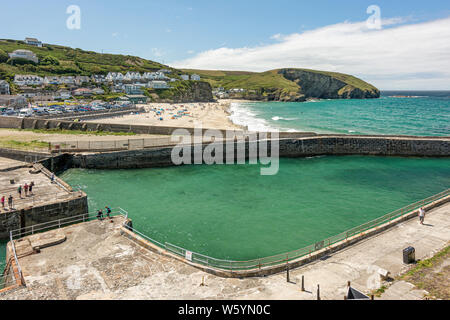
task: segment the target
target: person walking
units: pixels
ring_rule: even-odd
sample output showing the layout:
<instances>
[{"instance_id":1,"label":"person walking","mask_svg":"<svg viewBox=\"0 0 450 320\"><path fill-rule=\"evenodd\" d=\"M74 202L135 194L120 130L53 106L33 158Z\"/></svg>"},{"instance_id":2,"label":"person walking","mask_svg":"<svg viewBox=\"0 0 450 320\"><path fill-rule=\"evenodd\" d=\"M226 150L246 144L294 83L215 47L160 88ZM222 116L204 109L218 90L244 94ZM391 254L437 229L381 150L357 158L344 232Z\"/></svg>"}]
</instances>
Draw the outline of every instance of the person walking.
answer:
<instances>
[{"instance_id":1,"label":"person walking","mask_svg":"<svg viewBox=\"0 0 450 320\"><path fill-rule=\"evenodd\" d=\"M103 214L102 210L98 210L97 214L97 218L100 220L103 220Z\"/></svg>"},{"instance_id":2,"label":"person walking","mask_svg":"<svg viewBox=\"0 0 450 320\"><path fill-rule=\"evenodd\" d=\"M419 210L419 216L420 224L424 225L422 224L424 224L425 212L422 206Z\"/></svg>"},{"instance_id":3,"label":"person walking","mask_svg":"<svg viewBox=\"0 0 450 320\"><path fill-rule=\"evenodd\" d=\"M24 188L25 197L29 196L28 195L28 189L29 187L27 183L25 183Z\"/></svg>"},{"instance_id":4,"label":"person walking","mask_svg":"<svg viewBox=\"0 0 450 320\"><path fill-rule=\"evenodd\" d=\"M20 198L22 198L22 187L20 184L17 190Z\"/></svg>"},{"instance_id":5,"label":"person walking","mask_svg":"<svg viewBox=\"0 0 450 320\"><path fill-rule=\"evenodd\" d=\"M0 200L2 207L3 210L5 206L5 196L2 196Z\"/></svg>"},{"instance_id":6,"label":"person walking","mask_svg":"<svg viewBox=\"0 0 450 320\"><path fill-rule=\"evenodd\" d=\"M31 196L33 194L32 190L34 186L34 182L32 181L29 186L29 192Z\"/></svg>"}]
</instances>

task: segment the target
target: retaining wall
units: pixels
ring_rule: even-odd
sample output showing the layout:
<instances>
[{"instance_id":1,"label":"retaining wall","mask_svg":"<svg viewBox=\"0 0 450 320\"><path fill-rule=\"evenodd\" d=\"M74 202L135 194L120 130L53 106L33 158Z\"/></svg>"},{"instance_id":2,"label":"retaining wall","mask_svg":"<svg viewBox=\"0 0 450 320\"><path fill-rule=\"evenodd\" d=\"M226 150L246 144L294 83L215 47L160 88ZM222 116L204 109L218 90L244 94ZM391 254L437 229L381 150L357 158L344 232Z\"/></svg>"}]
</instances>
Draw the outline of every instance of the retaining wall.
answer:
<instances>
[{"instance_id":1,"label":"retaining wall","mask_svg":"<svg viewBox=\"0 0 450 320\"><path fill-rule=\"evenodd\" d=\"M57 200L53 203L49 203L44 205L33 207L31 206L22 210L10 211L0 214L0 239L5 239L9 238L9 231L31 226L37 224L69 217L84 214L88 211L87 195L80 192L80 196L69 200Z\"/></svg>"}]
</instances>

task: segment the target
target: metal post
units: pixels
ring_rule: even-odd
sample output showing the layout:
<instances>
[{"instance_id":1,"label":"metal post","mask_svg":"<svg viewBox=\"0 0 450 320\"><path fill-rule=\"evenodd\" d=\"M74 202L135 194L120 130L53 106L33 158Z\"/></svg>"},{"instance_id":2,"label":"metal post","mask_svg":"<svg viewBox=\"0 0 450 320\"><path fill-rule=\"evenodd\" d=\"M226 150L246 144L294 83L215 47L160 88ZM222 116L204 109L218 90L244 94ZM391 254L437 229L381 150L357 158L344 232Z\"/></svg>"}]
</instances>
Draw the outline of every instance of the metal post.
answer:
<instances>
[{"instance_id":1,"label":"metal post","mask_svg":"<svg viewBox=\"0 0 450 320\"><path fill-rule=\"evenodd\" d=\"M321 300L320 297L320 286L318 283L317 288L317 300Z\"/></svg>"},{"instance_id":2,"label":"metal post","mask_svg":"<svg viewBox=\"0 0 450 320\"><path fill-rule=\"evenodd\" d=\"M290 280L289 267L289 263L287 266L286 272L287 271L286 275L286 279L289 284Z\"/></svg>"},{"instance_id":3,"label":"metal post","mask_svg":"<svg viewBox=\"0 0 450 320\"><path fill-rule=\"evenodd\" d=\"M304 275L302 275L302 279L301 290L303 293L305 290L304 279Z\"/></svg>"}]
</instances>

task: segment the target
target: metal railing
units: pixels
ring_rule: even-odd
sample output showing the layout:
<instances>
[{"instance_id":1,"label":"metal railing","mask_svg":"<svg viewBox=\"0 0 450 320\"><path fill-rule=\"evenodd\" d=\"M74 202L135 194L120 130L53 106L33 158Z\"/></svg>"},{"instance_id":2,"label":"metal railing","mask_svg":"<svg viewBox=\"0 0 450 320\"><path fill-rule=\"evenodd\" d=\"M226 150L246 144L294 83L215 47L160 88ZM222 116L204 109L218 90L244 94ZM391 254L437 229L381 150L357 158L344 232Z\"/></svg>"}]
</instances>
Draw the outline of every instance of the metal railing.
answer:
<instances>
[{"instance_id":1,"label":"metal railing","mask_svg":"<svg viewBox=\"0 0 450 320\"><path fill-rule=\"evenodd\" d=\"M195 263L207 266L212 268L230 271L241 271L266 268L289 263L291 261L304 257L329 246L382 225L405 215L421 207L429 204L435 201L446 197L450 195L450 188L442 192L411 204L363 224L305 247L292 251L267 257L245 261L236 261L232 260L218 259L185 249L167 242L163 243L159 242L128 226L126 228L161 248Z\"/></svg>"},{"instance_id":2,"label":"metal railing","mask_svg":"<svg viewBox=\"0 0 450 320\"><path fill-rule=\"evenodd\" d=\"M56 229L77 223L90 221L98 219L97 213L87 213L80 215L72 216L51 221L43 223L37 224L22 228L13 230L10 231L10 239L14 240L38 233L44 232ZM113 209L110 215L111 217L118 216L122 216L127 219L128 217L128 212L122 208L118 207Z\"/></svg>"},{"instance_id":3,"label":"metal railing","mask_svg":"<svg viewBox=\"0 0 450 320\"><path fill-rule=\"evenodd\" d=\"M96 141L70 141L52 142L52 149L54 153L59 152L89 151L96 151L101 152L102 150L107 151L117 151L136 150L140 150L158 147L173 146L180 144L182 142L181 138L168 136L166 137L162 137L134 139L128 139ZM225 139L215 139L211 137L202 137L199 143L211 143L216 141L227 140Z\"/></svg>"},{"instance_id":4,"label":"metal railing","mask_svg":"<svg viewBox=\"0 0 450 320\"><path fill-rule=\"evenodd\" d=\"M3 267L4 271L0 276L0 289L15 285L20 279L23 284L23 275L15 247L15 240L31 235L48 231L78 223L90 221L98 219L97 214L91 214L88 213L80 215L58 219L53 221L37 224L31 226L13 230L10 231L10 240L13 256ZM123 216L126 223L128 216L128 212L119 207L112 210L110 217L119 216ZM14 260L15 264L17 267L19 280L15 278L14 270L10 273L7 269L11 268L11 260Z\"/></svg>"}]
</instances>

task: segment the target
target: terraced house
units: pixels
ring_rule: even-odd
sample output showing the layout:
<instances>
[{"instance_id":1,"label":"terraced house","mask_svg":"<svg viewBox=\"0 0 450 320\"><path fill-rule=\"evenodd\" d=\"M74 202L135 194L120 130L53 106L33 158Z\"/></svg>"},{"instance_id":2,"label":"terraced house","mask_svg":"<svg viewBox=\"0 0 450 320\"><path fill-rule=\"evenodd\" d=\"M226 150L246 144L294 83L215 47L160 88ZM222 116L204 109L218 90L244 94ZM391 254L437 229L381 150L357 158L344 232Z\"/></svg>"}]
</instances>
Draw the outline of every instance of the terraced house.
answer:
<instances>
[{"instance_id":1,"label":"terraced house","mask_svg":"<svg viewBox=\"0 0 450 320\"><path fill-rule=\"evenodd\" d=\"M15 75L14 79L14 83L19 86L24 86L41 85L44 83L44 79L41 77L34 75Z\"/></svg>"}]
</instances>

